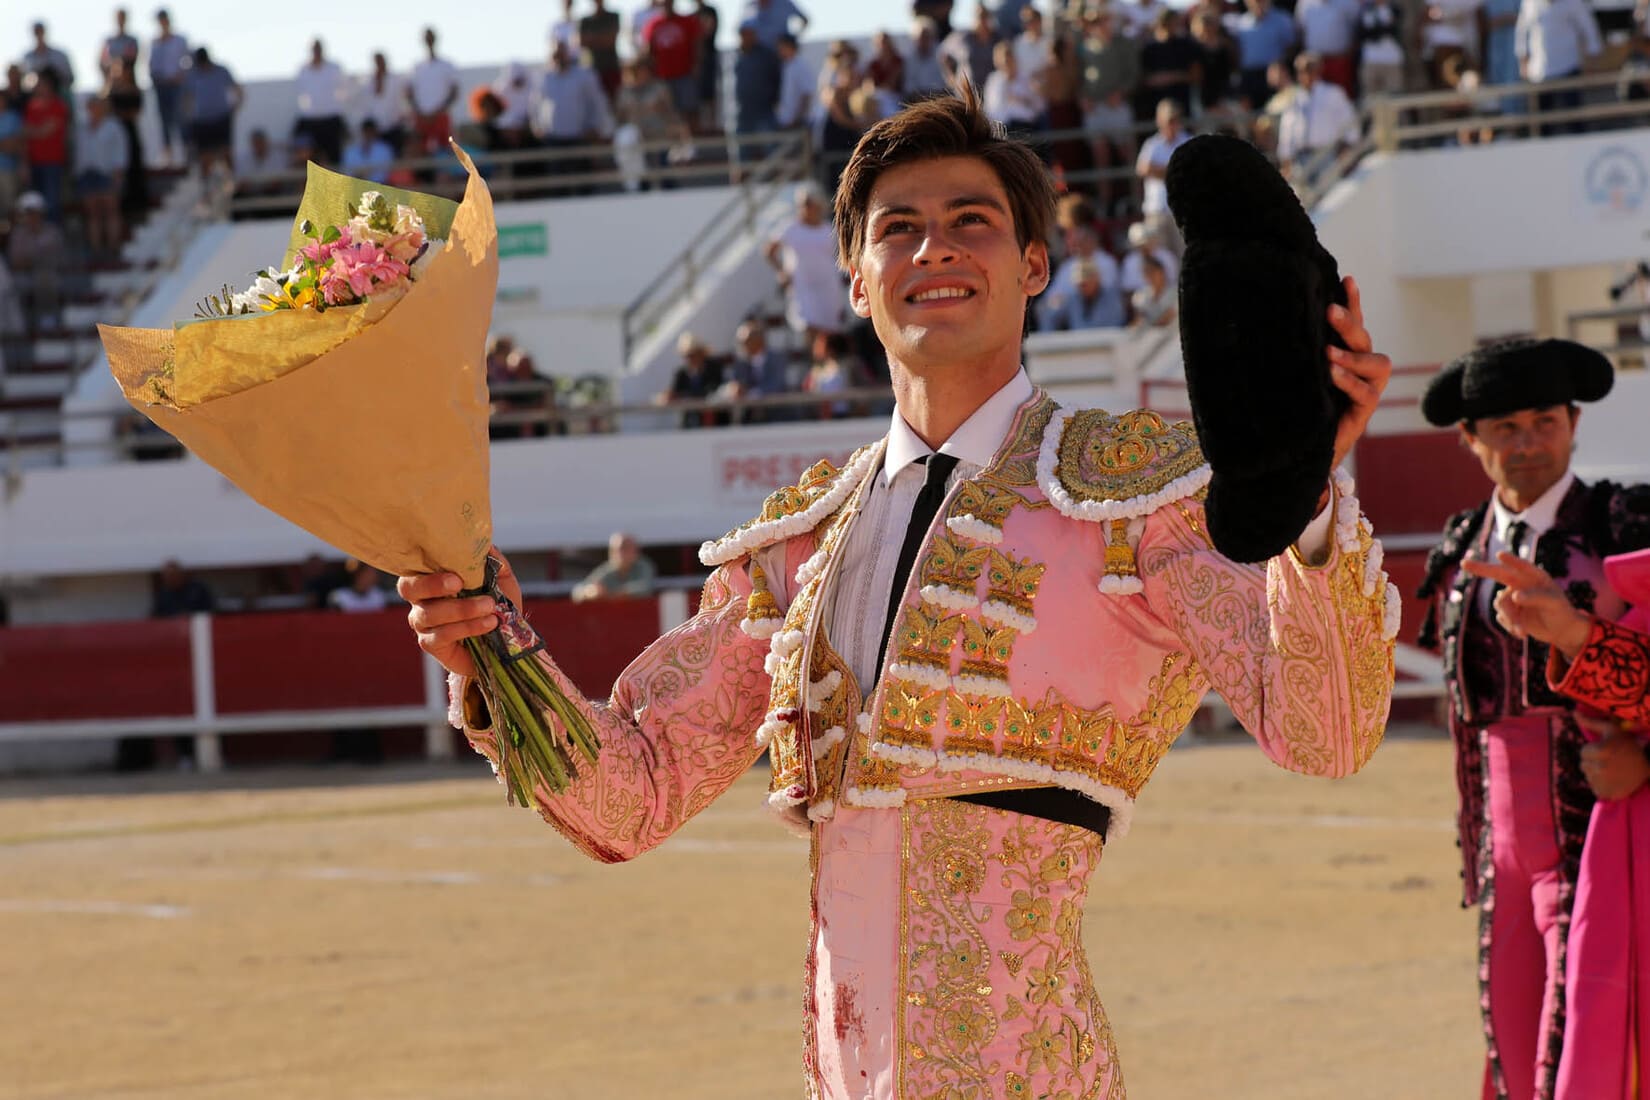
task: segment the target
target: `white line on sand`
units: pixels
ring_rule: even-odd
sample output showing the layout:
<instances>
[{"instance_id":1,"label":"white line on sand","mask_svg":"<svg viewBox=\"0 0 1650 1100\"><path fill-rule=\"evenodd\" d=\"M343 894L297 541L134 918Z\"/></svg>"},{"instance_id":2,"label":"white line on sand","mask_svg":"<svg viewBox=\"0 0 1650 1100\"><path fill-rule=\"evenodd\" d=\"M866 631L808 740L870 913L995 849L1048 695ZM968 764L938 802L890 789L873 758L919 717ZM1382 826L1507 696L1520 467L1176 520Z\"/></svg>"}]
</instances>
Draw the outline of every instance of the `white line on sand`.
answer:
<instances>
[{"instance_id":1,"label":"white line on sand","mask_svg":"<svg viewBox=\"0 0 1650 1100\"><path fill-rule=\"evenodd\" d=\"M1371 829L1379 830L1449 832L1456 830L1456 823L1446 818L1384 817L1378 816L1318 814L1308 815L1203 812L1156 816L1148 810L1141 813L1135 818L1136 828L1148 828L1155 825L1259 826L1268 827Z\"/></svg>"},{"instance_id":2,"label":"white line on sand","mask_svg":"<svg viewBox=\"0 0 1650 1100\"><path fill-rule=\"evenodd\" d=\"M160 904L140 904L110 901L13 898L0 898L0 912L125 916L164 920L191 916L192 912L188 907Z\"/></svg>"}]
</instances>

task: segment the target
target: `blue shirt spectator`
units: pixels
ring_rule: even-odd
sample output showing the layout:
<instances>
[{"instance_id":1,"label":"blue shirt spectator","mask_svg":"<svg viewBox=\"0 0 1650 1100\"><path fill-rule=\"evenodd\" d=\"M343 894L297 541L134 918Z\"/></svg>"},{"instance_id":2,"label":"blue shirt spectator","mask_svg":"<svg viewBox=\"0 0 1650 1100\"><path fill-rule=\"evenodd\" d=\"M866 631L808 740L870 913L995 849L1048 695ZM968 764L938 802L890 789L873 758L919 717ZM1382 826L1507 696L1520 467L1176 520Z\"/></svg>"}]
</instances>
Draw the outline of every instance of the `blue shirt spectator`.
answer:
<instances>
[{"instance_id":1,"label":"blue shirt spectator","mask_svg":"<svg viewBox=\"0 0 1650 1100\"><path fill-rule=\"evenodd\" d=\"M1249 10L1235 21L1234 30L1239 49L1239 67L1244 70L1263 70L1272 64L1283 61L1296 39L1296 25L1289 15L1271 6L1269 0L1249 0Z\"/></svg>"},{"instance_id":2,"label":"blue shirt spectator","mask_svg":"<svg viewBox=\"0 0 1650 1100\"><path fill-rule=\"evenodd\" d=\"M780 98L782 69L779 57L775 50L757 40L755 23L748 21L740 26L740 44L733 63L735 94L735 130L739 133L759 133L778 129L776 110Z\"/></svg>"},{"instance_id":3,"label":"blue shirt spectator","mask_svg":"<svg viewBox=\"0 0 1650 1100\"><path fill-rule=\"evenodd\" d=\"M535 133L544 140L567 144L592 141L611 132L613 125L606 94L593 70L573 63L567 46L559 41L554 48L552 65L545 69L534 93L532 120Z\"/></svg>"},{"instance_id":4,"label":"blue shirt spectator","mask_svg":"<svg viewBox=\"0 0 1650 1100\"><path fill-rule=\"evenodd\" d=\"M193 64L186 72L183 84L186 117L193 123L212 122L229 118L238 105L238 86L229 71L220 64L210 62L206 64Z\"/></svg>"},{"instance_id":5,"label":"blue shirt spectator","mask_svg":"<svg viewBox=\"0 0 1650 1100\"><path fill-rule=\"evenodd\" d=\"M1117 285L1102 286L1098 266L1090 259L1075 260L1074 288L1045 302L1039 314L1039 331L1082 330L1104 328L1123 328L1126 318L1123 298Z\"/></svg>"},{"instance_id":6,"label":"blue shirt spectator","mask_svg":"<svg viewBox=\"0 0 1650 1100\"><path fill-rule=\"evenodd\" d=\"M341 160L341 167L344 174L373 181L377 183L385 183L396 159L395 150L380 137L377 125L373 120L363 120L358 138L344 149Z\"/></svg>"},{"instance_id":7,"label":"blue shirt spectator","mask_svg":"<svg viewBox=\"0 0 1650 1100\"><path fill-rule=\"evenodd\" d=\"M782 34L793 33L799 36L810 22L806 13L791 0L748 0L741 13L741 24L748 22L755 23L757 41L770 49L775 49ZM800 20L801 26L793 29L792 19Z\"/></svg>"},{"instance_id":8,"label":"blue shirt spectator","mask_svg":"<svg viewBox=\"0 0 1650 1100\"><path fill-rule=\"evenodd\" d=\"M22 167L22 152L21 137L23 125L22 113L0 104L0 175L8 176L15 180ZM5 189L5 183L0 181L0 195L10 200L12 192Z\"/></svg>"}]
</instances>

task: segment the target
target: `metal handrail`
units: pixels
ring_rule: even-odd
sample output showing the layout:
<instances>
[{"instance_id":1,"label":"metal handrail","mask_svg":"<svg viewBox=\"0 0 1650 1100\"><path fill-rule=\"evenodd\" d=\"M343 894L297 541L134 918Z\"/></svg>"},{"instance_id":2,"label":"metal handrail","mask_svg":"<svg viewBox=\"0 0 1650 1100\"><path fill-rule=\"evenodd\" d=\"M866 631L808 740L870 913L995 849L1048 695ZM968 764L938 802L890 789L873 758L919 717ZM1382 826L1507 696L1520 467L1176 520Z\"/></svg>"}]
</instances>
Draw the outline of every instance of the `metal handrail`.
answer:
<instances>
[{"instance_id":1,"label":"metal handrail","mask_svg":"<svg viewBox=\"0 0 1650 1100\"><path fill-rule=\"evenodd\" d=\"M738 181L739 190L718 210L621 312L622 357L627 364L637 343L651 331L681 296L695 291L699 272L707 265L704 257L720 254L739 234L754 234L757 216L785 185L810 177L813 170L812 140L807 131L793 131L783 134L768 156L758 163L749 176Z\"/></svg>"}]
</instances>

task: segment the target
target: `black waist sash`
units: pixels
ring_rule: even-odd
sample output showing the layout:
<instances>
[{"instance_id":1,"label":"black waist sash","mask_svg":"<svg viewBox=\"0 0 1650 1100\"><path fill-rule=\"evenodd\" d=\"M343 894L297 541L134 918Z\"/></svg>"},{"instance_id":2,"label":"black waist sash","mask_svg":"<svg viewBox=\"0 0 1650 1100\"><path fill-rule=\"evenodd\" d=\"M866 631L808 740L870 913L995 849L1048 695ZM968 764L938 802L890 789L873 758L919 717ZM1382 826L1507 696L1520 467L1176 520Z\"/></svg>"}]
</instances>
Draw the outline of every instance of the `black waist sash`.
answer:
<instances>
[{"instance_id":1,"label":"black waist sash","mask_svg":"<svg viewBox=\"0 0 1650 1100\"><path fill-rule=\"evenodd\" d=\"M972 803L1084 828L1105 837L1110 819L1109 808L1077 792L1057 787L1040 787L994 790L954 796L952 800Z\"/></svg>"}]
</instances>

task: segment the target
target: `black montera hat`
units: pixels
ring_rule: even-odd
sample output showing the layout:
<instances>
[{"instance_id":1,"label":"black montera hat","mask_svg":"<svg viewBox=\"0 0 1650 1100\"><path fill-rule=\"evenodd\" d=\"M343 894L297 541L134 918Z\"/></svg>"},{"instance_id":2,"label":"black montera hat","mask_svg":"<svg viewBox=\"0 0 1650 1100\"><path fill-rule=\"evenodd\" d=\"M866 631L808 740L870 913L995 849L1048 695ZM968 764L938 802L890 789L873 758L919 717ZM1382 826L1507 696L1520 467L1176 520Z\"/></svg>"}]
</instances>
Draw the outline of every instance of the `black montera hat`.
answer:
<instances>
[{"instance_id":1,"label":"black montera hat","mask_svg":"<svg viewBox=\"0 0 1650 1100\"><path fill-rule=\"evenodd\" d=\"M1613 388L1613 366L1605 356L1592 348L1568 340L1522 338L1502 341L1474 349L1449 363L1429 384L1422 401L1422 413L1431 424L1442 427L1483 417L1497 416L1521 410L1599 400Z\"/></svg>"},{"instance_id":2,"label":"black montera hat","mask_svg":"<svg viewBox=\"0 0 1650 1100\"><path fill-rule=\"evenodd\" d=\"M1329 305L1347 302L1335 260L1318 242L1313 224L1289 185L1257 149L1240 139L1212 135L1193 138L1173 154L1165 176L1171 210L1186 242L1179 288L1179 324L1187 384L1199 440L1213 472L1206 508L1210 536L1217 550L1234 561L1255 562L1277 555L1297 539L1315 512L1317 500L1328 483L1337 424L1350 399L1330 381L1327 345L1344 346L1326 318Z\"/></svg>"}]
</instances>

